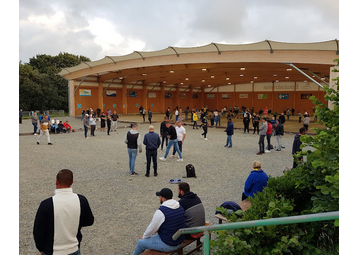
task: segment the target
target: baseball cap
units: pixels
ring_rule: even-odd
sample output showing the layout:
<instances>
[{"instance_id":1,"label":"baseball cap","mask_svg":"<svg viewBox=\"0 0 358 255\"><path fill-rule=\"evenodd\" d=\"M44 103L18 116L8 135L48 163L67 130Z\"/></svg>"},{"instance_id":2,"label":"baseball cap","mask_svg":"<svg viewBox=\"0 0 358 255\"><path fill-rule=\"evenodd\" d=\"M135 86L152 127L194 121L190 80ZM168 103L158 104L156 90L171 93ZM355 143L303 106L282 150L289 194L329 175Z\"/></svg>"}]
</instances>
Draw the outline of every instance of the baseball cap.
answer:
<instances>
[{"instance_id":1,"label":"baseball cap","mask_svg":"<svg viewBox=\"0 0 358 255\"><path fill-rule=\"evenodd\" d=\"M167 188L163 188L161 191L157 192L156 191L156 196L161 196L167 199L172 199L173 195L173 193L171 189Z\"/></svg>"}]
</instances>

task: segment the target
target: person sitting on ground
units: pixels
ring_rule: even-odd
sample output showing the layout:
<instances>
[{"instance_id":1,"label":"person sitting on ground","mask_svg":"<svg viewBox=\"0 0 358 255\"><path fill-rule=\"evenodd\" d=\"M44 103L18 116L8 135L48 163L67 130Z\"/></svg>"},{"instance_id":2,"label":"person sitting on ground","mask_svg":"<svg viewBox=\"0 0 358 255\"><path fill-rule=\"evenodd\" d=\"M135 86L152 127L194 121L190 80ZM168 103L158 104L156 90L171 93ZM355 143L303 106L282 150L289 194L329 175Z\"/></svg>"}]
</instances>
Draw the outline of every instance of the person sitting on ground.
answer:
<instances>
[{"instance_id":1,"label":"person sitting on ground","mask_svg":"<svg viewBox=\"0 0 358 255\"><path fill-rule=\"evenodd\" d=\"M63 124L61 120L58 125L58 129L60 133L63 133L63 130L65 130L65 126Z\"/></svg>"},{"instance_id":2,"label":"person sitting on ground","mask_svg":"<svg viewBox=\"0 0 358 255\"><path fill-rule=\"evenodd\" d=\"M178 185L178 197L180 198L179 203L183 208L185 212L185 222L186 228L192 227L203 226L205 225L205 210L200 198L194 193L190 191L190 187L188 183L184 182L180 182ZM192 235L191 234L187 234L186 236L185 234L185 239L192 239L194 238L196 234Z\"/></svg>"},{"instance_id":3,"label":"person sitting on ground","mask_svg":"<svg viewBox=\"0 0 358 255\"><path fill-rule=\"evenodd\" d=\"M261 168L261 162L256 160L253 163L253 169L245 182L244 192L242 194L242 201L249 197L253 197L255 193L260 192L267 186L268 176Z\"/></svg>"},{"instance_id":4,"label":"person sitting on ground","mask_svg":"<svg viewBox=\"0 0 358 255\"><path fill-rule=\"evenodd\" d=\"M156 194L159 198L161 205L157 211L154 214L151 222L144 233L142 237L138 241L134 251L133 255L138 255L142 253L147 249L150 249L163 252L171 252L177 250L182 244L184 240L184 235L181 235L177 240L173 240L172 237L178 230L185 227L185 217L183 208L178 201L172 199L174 193L168 188L163 188L160 192L156 192Z\"/></svg>"},{"instance_id":5,"label":"person sitting on ground","mask_svg":"<svg viewBox=\"0 0 358 255\"><path fill-rule=\"evenodd\" d=\"M66 132L70 132L72 128L71 127L68 122L69 121L65 121L65 123L63 124L66 131Z\"/></svg>"}]
</instances>

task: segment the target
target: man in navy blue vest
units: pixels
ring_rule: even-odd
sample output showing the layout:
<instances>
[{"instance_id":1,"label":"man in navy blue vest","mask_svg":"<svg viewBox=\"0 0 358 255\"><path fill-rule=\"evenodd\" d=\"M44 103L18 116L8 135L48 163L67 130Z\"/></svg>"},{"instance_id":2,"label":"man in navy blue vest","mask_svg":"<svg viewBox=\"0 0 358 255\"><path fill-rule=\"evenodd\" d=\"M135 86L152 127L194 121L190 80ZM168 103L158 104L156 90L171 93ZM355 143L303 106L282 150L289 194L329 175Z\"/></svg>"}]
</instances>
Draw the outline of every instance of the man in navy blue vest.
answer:
<instances>
[{"instance_id":1,"label":"man in navy blue vest","mask_svg":"<svg viewBox=\"0 0 358 255\"><path fill-rule=\"evenodd\" d=\"M184 235L181 235L177 240L173 240L172 237L178 230L185 227L185 219L184 210L181 206L178 201L172 199L173 193L169 188L163 188L160 192L156 192L156 195L159 196L160 203L162 204L159 208L154 214L151 222L144 233L142 237L138 241L133 255L138 255L142 253L147 249L150 249L163 252L170 252L175 250L179 248L184 240Z\"/></svg>"}]
</instances>

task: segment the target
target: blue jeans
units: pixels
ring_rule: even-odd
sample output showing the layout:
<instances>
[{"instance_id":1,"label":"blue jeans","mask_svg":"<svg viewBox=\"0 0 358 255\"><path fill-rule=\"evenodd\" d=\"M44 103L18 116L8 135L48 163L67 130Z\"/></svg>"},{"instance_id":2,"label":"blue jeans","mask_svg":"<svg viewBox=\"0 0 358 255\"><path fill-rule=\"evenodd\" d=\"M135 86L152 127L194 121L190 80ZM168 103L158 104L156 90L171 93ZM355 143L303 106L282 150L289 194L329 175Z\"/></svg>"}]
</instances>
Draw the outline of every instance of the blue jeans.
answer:
<instances>
[{"instance_id":1,"label":"blue jeans","mask_svg":"<svg viewBox=\"0 0 358 255\"><path fill-rule=\"evenodd\" d=\"M84 130L85 138L87 138L88 127L86 126L84 126ZM61 131L62 133L62 130Z\"/></svg>"},{"instance_id":2,"label":"blue jeans","mask_svg":"<svg viewBox=\"0 0 358 255\"><path fill-rule=\"evenodd\" d=\"M36 123L32 123L32 124L34 127L34 135L37 131L37 121Z\"/></svg>"},{"instance_id":3,"label":"blue jeans","mask_svg":"<svg viewBox=\"0 0 358 255\"><path fill-rule=\"evenodd\" d=\"M180 158L181 159L182 159L182 155L178 145L178 140L176 139L174 140L170 140L167 147L166 146L166 151L164 157L165 158L167 158L167 156L169 153L169 151L172 145L173 147L173 144L176 151L177 151Z\"/></svg>"},{"instance_id":4,"label":"blue jeans","mask_svg":"<svg viewBox=\"0 0 358 255\"><path fill-rule=\"evenodd\" d=\"M178 141L178 146L181 153L182 151L182 141ZM176 150L174 146L172 155L174 156L176 152Z\"/></svg>"},{"instance_id":5,"label":"blue jeans","mask_svg":"<svg viewBox=\"0 0 358 255\"><path fill-rule=\"evenodd\" d=\"M136 158L137 154L137 149L135 149L127 148L129 157L129 165L130 173L132 174L134 173L135 163Z\"/></svg>"},{"instance_id":6,"label":"blue jeans","mask_svg":"<svg viewBox=\"0 0 358 255\"><path fill-rule=\"evenodd\" d=\"M227 139L226 146L232 147L232 135L227 135Z\"/></svg>"},{"instance_id":7,"label":"blue jeans","mask_svg":"<svg viewBox=\"0 0 358 255\"><path fill-rule=\"evenodd\" d=\"M165 252L169 252L173 251L177 249L182 245L181 243L176 246L171 246L164 243L160 238L158 234L156 234L147 239L139 239L135 248L135 250L133 253L133 255L138 255L142 253L147 249L152 249L158 251Z\"/></svg>"}]
</instances>

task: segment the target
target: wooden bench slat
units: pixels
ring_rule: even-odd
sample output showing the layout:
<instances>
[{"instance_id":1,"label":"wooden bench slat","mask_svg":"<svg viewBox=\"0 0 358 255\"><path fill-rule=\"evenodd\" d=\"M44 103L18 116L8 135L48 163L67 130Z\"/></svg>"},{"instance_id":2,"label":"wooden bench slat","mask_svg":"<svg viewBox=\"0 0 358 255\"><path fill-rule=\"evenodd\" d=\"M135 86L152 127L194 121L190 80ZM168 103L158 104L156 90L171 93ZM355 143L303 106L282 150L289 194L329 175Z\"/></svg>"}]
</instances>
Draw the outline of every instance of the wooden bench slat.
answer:
<instances>
[{"instance_id":1,"label":"wooden bench slat","mask_svg":"<svg viewBox=\"0 0 358 255\"><path fill-rule=\"evenodd\" d=\"M183 255L183 248L189 245L194 242L196 242L197 245L196 246L194 249L187 253L188 255L202 247L202 243L200 241L200 237L196 239L185 239L183 242L182 246L178 249L172 252L163 252L152 250L150 249L145 251L142 255L171 255L176 253L179 255Z\"/></svg>"}]
</instances>

